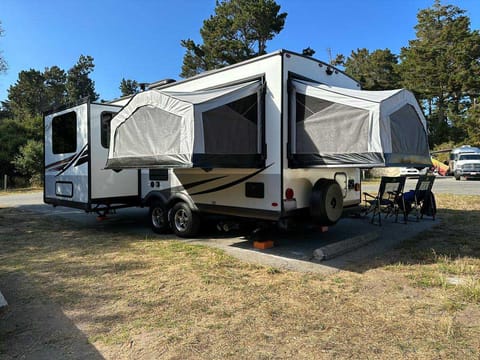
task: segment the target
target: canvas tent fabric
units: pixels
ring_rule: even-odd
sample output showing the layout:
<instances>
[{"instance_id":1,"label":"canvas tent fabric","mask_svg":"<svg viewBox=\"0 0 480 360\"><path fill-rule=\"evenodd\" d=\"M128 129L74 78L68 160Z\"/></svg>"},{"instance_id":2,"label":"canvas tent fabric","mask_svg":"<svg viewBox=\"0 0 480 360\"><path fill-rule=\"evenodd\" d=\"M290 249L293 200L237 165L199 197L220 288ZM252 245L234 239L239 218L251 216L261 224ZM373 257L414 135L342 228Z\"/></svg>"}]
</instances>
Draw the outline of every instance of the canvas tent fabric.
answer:
<instances>
[{"instance_id":1,"label":"canvas tent fabric","mask_svg":"<svg viewBox=\"0 0 480 360\"><path fill-rule=\"evenodd\" d=\"M413 94L405 89L386 91L368 91L339 88L301 80L291 80L290 112L291 151L289 162L291 167L332 166L379 167L384 166L431 166L425 118Z\"/></svg>"},{"instance_id":2,"label":"canvas tent fabric","mask_svg":"<svg viewBox=\"0 0 480 360\"><path fill-rule=\"evenodd\" d=\"M258 167L261 160L259 137L258 95L262 87L260 79L216 89L188 92L179 92L156 90L149 90L135 95L130 101L111 121L111 133L109 153L106 167L115 169L128 168L178 168L198 166L203 167ZM252 103L243 112L237 102L244 98Z\"/></svg>"}]
</instances>

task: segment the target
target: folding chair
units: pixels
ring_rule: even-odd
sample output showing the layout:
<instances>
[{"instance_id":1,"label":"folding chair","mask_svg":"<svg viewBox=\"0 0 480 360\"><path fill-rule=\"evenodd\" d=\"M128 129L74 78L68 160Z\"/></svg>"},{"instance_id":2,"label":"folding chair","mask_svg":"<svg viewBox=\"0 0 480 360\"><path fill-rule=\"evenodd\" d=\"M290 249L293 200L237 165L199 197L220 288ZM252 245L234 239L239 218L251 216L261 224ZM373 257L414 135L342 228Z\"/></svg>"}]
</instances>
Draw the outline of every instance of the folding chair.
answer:
<instances>
[{"instance_id":1,"label":"folding chair","mask_svg":"<svg viewBox=\"0 0 480 360\"><path fill-rule=\"evenodd\" d=\"M381 214L384 213L386 217L395 215L395 222L398 222L398 213L402 211L404 218L404 223L407 223L407 217L405 209L405 205L403 202L403 190L405 185L406 177L402 176L398 177L389 177L383 176L381 180L378 193L374 196L368 193L363 192L365 205L364 210L365 215L372 213L371 223L373 224L377 215L378 219L378 223L381 227Z\"/></svg>"},{"instance_id":2,"label":"folding chair","mask_svg":"<svg viewBox=\"0 0 480 360\"><path fill-rule=\"evenodd\" d=\"M419 177L416 186L414 191L413 189L413 198L411 201L405 200L411 203L412 210L415 210L416 220L418 222L420 218L423 218L424 212L421 208L425 209L426 205L431 205L432 201L434 202L432 191L431 192L435 178L435 175L425 175ZM433 220L435 220L435 216L436 208L432 213ZM403 197L406 198L406 196Z\"/></svg>"}]
</instances>

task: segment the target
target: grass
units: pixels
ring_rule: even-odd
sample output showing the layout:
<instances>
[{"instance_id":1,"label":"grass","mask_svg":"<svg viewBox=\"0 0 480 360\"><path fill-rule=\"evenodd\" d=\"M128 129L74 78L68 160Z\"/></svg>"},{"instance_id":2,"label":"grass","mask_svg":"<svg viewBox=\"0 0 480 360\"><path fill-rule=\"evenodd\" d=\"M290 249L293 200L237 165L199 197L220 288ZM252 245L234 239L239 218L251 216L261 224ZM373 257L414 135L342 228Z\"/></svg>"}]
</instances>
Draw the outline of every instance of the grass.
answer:
<instances>
[{"instance_id":1,"label":"grass","mask_svg":"<svg viewBox=\"0 0 480 360\"><path fill-rule=\"evenodd\" d=\"M314 359L331 358L436 358L467 359L480 357L480 204L478 197L439 195L437 199L441 221L434 229L408 241L381 257L331 275L306 274L247 264L228 256L220 250L190 244L165 236L142 237L85 228L56 218L54 228L46 216L0 208L0 282L18 293L20 303L27 309L40 297L58 306L104 357L113 358L235 358L271 359L276 358ZM2 347L2 337L21 339L21 333L3 331L0 323L0 355L9 351L7 344Z\"/></svg>"}]
</instances>

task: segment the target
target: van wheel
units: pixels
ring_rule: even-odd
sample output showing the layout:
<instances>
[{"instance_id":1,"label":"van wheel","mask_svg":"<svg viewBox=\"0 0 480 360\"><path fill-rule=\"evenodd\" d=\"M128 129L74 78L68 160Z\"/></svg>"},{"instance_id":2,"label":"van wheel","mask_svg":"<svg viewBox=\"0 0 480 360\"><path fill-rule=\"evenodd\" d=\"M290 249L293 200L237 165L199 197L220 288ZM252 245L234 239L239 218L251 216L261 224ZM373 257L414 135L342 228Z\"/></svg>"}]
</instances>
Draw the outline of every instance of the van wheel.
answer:
<instances>
[{"instance_id":1,"label":"van wheel","mask_svg":"<svg viewBox=\"0 0 480 360\"><path fill-rule=\"evenodd\" d=\"M312 190L310 205L310 212L315 222L319 223L321 225L334 225L340 218L343 211L343 193L338 183L334 180L320 179L315 184Z\"/></svg>"},{"instance_id":2,"label":"van wheel","mask_svg":"<svg viewBox=\"0 0 480 360\"><path fill-rule=\"evenodd\" d=\"M159 200L155 200L150 206L149 215L150 222L152 230L156 233L160 234L169 232L171 230L169 225L168 218L168 212L163 202Z\"/></svg>"},{"instance_id":3,"label":"van wheel","mask_svg":"<svg viewBox=\"0 0 480 360\"><path fill-rule=\"evenodd\" d=\"M455 180L460 181L458 180L462 180L461 179L460 175L459 175L455 173L454 176Z\"/></svg>"},{"instance_id":4,"label":"van wheel","mask_svg":"<svg viewBox=\"0 0 480 360\"><path fill-rule=\"evenodd\" d=\"M200 225L200 219L197 213L192 211L190 207L184 202L180 202L175 204L171 212L171 226L175 234L180 237L190 237L194 236L198 233Z\"/></svg>"}]
</instances>

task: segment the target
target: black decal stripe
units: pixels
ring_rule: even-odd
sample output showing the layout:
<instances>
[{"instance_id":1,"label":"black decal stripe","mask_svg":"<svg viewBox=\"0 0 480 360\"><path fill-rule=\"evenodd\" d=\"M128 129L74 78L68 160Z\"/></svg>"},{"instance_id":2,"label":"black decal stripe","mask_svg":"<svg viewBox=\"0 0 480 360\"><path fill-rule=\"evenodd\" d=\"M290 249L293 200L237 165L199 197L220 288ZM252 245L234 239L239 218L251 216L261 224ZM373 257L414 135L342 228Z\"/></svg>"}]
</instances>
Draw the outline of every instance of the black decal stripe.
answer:
<instances>
[{"instance_id":1,"label":"black decal stripe","mask_svg":"<svg viewBox=\"0 0 480 360\"><path fill-rule=\"evenodd\" d=\"M85 149L81 154L80 156L75 163L74 166L75 167L79 166L89 161L88 147L87 149L86 147Z\"/></svg>"},{"instance_id":2,"label":"black decal stripe","mask_svg":"<svg viewBox=\"0 0 480 360\"><path fill-rule=\"evenodd\" d=\"M227 177L225 176L219 176L217 177L208 179L195 182L183 185L182 188L186 190L193 188L193 187L201 185L206 183L220 179Z\"/></svg>"},{"instance_id":3,"label":"black decal stripe","mask_svg":"<svg viewBox=\"0 0 480 360\"><path fill-rule=\"evenodd\" d=\"M47 170L51 170L53 169L49 169L54 167L53 171L54 170L61 168L60 169L67 163L71 160L77 155L75 154L65 159L46 165L45 168Z\"/></svg>"},{"instance_id":4,"label":"black decal stripe","mask_svg":"<svg viewBox=\"0 0 480 360\"><path fill-rule=\"evenodd\" d=\"M82 156L82 157L78 159L74 166L75 167L79 166L89 161L89 157L87 156Z\"/></svg>"},{"instance_id":5,"label":"black decal stripe","mask_svg":"<svg viewBox=\"0 0 480 360\"><path fill-rule=\"evenodd\" d=\"M176 193L174 192L179 192L185 190L187 190L193 187L197 186L214 181L220 179L227 177L225 176L220 176L213 178L195 182L170 188L166 189L163 189L166 191Z\"/></svg>"},{"instance_id":6,"label":"black decal stripe","mask_svg":"<svg viewBox=\"0 0 480 360\"><path fill-rule=\"evenodd\" d=\"M83 153L85 151L88 149L88 142L77 155L61 170L56 176L60 176L62 174L71 167L74 163Z\"/></svg>"},{"instance_id":7,"label":"black decal stripe","mask_svg":"<svg viewBox=\"0 0 480 360\"><path fill-rule=\"evenodd\" d=\"M253 177L262 172L273 165L273 163L255 172L237 180L217 187L192 194L189 194L192 196L205 194L214 192L226 189L230 187L232 187L249 179Z\"/></svg>"}]
</instances>

